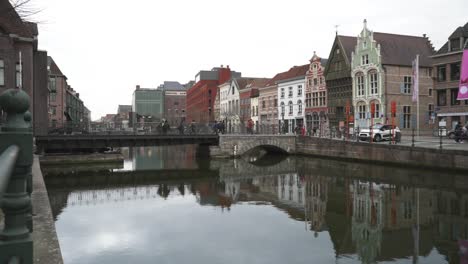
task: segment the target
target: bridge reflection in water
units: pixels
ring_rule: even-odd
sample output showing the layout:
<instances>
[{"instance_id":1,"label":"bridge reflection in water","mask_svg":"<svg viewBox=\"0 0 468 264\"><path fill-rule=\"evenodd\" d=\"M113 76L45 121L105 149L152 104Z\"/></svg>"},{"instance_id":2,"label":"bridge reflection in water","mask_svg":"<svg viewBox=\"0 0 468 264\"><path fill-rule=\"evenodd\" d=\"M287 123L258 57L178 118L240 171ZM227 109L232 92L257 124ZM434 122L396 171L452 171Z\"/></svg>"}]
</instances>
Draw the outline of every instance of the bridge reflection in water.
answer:
<instances>
[{"instance_id":1,"label":"bridge reflection in water","mask_svg":"<svg viewBox=\"0 0 468 264\"><path fill-rule=\"evenodd\" d=\"M131 262L150 263L157 259L162 263L180 263L184 261L216 263L261 262L267 259L269 263L372 263L379 262L402 263L415 262L426 263L459 263L463 257L459 253L458 240L468 240L468 185L463 175L431 171L420 171L297 157L280 158L276 164L264 165L261 159L253 164L242 159L201 161L194 158L196 149L187 147L184 154L167 152L174 157L158 162L150 163L147 149L130 150L126 155L135 165L142 156L146 162L145 170L124 171L98 170L57 175L44 168L51 202L65 261L69 263L123 263ZM86 243L98 238L101 233L116 235L117 242L98 245L93 242L94 248L85 247ZM166 150L154 149L150 151L163 160ZM189 164L183 169L174 169L173 163Z\"/></svg>"}]
</instances>

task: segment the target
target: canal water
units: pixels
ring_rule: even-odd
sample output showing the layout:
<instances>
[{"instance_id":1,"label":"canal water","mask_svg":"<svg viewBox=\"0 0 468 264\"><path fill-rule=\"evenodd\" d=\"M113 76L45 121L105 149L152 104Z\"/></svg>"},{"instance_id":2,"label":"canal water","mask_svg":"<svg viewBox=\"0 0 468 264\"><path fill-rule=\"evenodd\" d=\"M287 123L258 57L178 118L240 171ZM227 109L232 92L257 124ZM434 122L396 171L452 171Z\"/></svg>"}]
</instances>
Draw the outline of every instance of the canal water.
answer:
<instances>
[{"instance_id":1,"label":"canal water","mask_svg":"<svg viewBox=\"0 0 468 264\"><path fill-rule=\"evenodd\" d=\"M265 156L226 160L214 160L206 157L206 150L192 145L163 147L142 147L123 150L125 158L124 164L91 167L43 168L63 258L66 264L85 263L281 263L467 263L468 211L468 176L453 172L414 170L365 164L326 160L308 157Z\"/></svg>"}]
</instances>

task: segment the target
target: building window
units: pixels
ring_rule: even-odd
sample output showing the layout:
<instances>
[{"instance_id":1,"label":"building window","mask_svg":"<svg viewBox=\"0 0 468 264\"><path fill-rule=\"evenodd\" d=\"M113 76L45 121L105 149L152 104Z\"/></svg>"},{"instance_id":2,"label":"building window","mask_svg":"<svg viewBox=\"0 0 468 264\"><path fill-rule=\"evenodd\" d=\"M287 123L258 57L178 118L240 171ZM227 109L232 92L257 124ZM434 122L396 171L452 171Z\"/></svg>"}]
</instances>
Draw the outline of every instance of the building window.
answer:
<instances>
[{"instance_id":1,"label":"building window","mask_svg":"<svg viewBox=\"0 0 468 264\"><path fill-rule=\"evenodd\" d=\"M258 106L255 106L256 117L257 115L258 117Z\"/></svg>"},{"instance_id":2,"label":"building window","mask_svg":"<svg viewBox=\"0 0 468 264\"><path fill-rule=\"evenodd\" d=\"M312 85L312 79L308 79L308 84L310 88Z\"/></svg>"},{"instance_id":3,"label":"building window","mask_svg":"<svg viewBox=\"0 0 468 264\"><path fill-rule=\"evenodd\" d=\"M437 81L442 82L442 81L446 81L446 66L444 65L442 65L437 67Z\"/></svg>"},{"instance_id":4,"label":"building window","mask_svg":"<svg viewBox=\"0 0 468 264\"><path fill-rule=\"evenodd\" d=\"M57 107L53 106L51 108L51 113L52 115L56 115L56 108Z\"/></svg>"},{"instance_id":5,"label":"building window","mask_svg":"<svg viewBox=\"0 0 468 264\"><path fill-rule=\"evenodd\" d=\"M232 89L231 92L232 90L232 95L234 95L234 91L235 87L233 86L232 85Z\"/></svg>"},{"instance_id":6,"label":"building window","mask_svg":"<svg viewBox=\"0 0 468 264\"><path fill-rule=\"evenodd\" d=\"M298 107L298 114L302 114L302 101L300 100L297 101Z\"/></svg>"},{"instance_id":7,"label":"building window","mask_svg":"<svg viewBox=\"0 0 468 264\"><path fill-rule=\"evenodd\" d=\"M406 94L410 94L411 92L412 77L410 76L404 76L404 80L402 93Z\"/></svg>"},{"instance_id":8,"label":"building window","mask_svg":"<svg viewBox=\"0 0 468 264\"><path fill-rule=\"evenodd\" d=\"M411 128L411 107L409 106L403 106L403 128Z\"/></svg>"},{"instance_id":9,"label":"building window","mask_svg":"<svg viewBox=\"0 0 468 264\"><path fill-rule=\"evenodd\" d=\"M321 91L323 92L319 92L319 106L325 106L326 104L326 95L325 91Z\"/></svg>"},{"instance_id":10,"label":"building window","mask_svg":"<svg viewBox=\"0 0 468 264\"><path fill-rule=\"evenodd\" d=\"M367 42L365 40L363 43L363 48L367 48Z\"/></svg>"},{"instance_id":11,"label":"building window","mask_svg":"<svg viewBox=\"0 0 468 264\"><path fill-rule=\"evenodd\" d=\"M370 72L370 94L377 94L377 86L378 88L377 84L378 84L377 78L377 74L376 72L372 72L371 74Z\"/></svg>"},{"instance_id":12,"label":"building window","mask_svg":"<svg viewBox=\"0 0 468 264\"><path fill-rule=\"evenodd\" d=\"M325 78L321 77L320 78L320 85L323 84L323 79Z\"/></svg>"},{"instance_id":13,"label":"building window","mask_svg":"<svg viewBox=\"0 0 468 264\"><path fill-rule=\"evenodd\" d=\"M460 79L460 62L456 63L450 64L450 72L451 80L454 81L459 81Z\"/></svg>"},{"instance_id":14,"label":"building window","mask_svg":"<svg viewBox=\"0 0 468 264\"><path fill-rule=\"evenodd\" d=\"M373 116L371 117L374 118L379 118L380 116L380 104L376 103L374 104L375 108L375 112Z\"/></svg>"},{"instance_id":15,"label":"building window","mask_svg":"<svg viewBox=\"0 0 468 264\"><path fill-rule=\"evenodd\" d=\"M318 92L316 92L312 94L312 105L313 107L317 107L318 105Z\"/></svg>"},{"instance_id":16,"label":"building window","mask_svg":"<svg viewBox=\"0 0 468 264\"><path fill-rule=\"evenodd\" d=\"M262 101L262 109L265 109L266 107L266 103L264 99Z\"/></svg>"},{"instance_id":17,"label":"building window","mask_svg":"<svg viewBox=\"0 0 468 264\"><path fill-rule=\"evenodd\" d=\"M54 77L49 77L49 91L54 92L56 91L56 78Z\"/></svg>"},{"instance_id":18,"label":"building window","mask_svg":"<svg viewBox=\"0 0 468 264\"><path fill-rule=\"evenodd\" d=\"M361 65L365 65L369 64L368 54L364 55L362 57Z\"/></svg>"},{"instance_id":19,"label":"building window","mask_svg":"<svg viewBox=\"0 0 468 264\"><path fill-rule=\"evenodd\" d=\"M306 108L312 107L311 106L311 93L306 93L306 102L305 100L306 104Z\"/></svg>"},{"instance_id":20,"label":"building window","mask_svg":"<svg viewBox=\"0 0 468 264\"><path fill-rule=\"evenodd\" d=\"M298 85L298 93L297 94L298 96L302 96L302 85Z\"/></svg>"},{"instance_id":21,"label":"building window","mask_svg":"<svg viewBox=\"0 0 468 264\"><path fill-rule=\"evenodd\" d=\"M4 86L5 84L5 71L4 60L0 60L0 86Z\"/></svg>"},{"instance_id":22,"label":"building window","mask_svg":"<svg viewBox=\"0 0 468 264\"><path fill-rule=\"evenodd\" d=\"M437 90L437 105L440 106L446 106L446 91L445 89L443 90Z\"/></svg>"},{"instance_id":23,"label":"building window","mask_svg":"<svg viewBox=\"0 0 468 264\"><path fill-rule=\"evenodd\" d=\"M293 113L293 105L292 101L289 101L288 106L289 104L289 115L292 115Z\"/></svg>"},{"instance_id":24,"label":"building window","mask_svg":"<svg viewBox=\"0 0 468 264\"><path fill-rule=\"evenodd\" d=\"M281 98L284 98L285 93L284 88L281 88L281 96L280 94Z\"/></svg>"},{"instance_id":25,"label":"building window","mask_svg":"<svg viewBox=\"0 0 468 264\"><path fill-rule=\"evenodd\" d=\"M293 97L293 87L289 87L288 90L288 96L289 98Z\"/></svg>"},{"instance_id":26,"label":"building window","mask_svg":"<svg viewBox=\"0 0 468 264\"><path fill-rule=\"evenodd\" d=\"M458 92L458 88L454 89L450 89L451 97L451 105L460 105L460 101L458 99L457 101Z\"/></svg>"},{"instance_id":27,"label":"building window","mask_svg":"<svg viewBox=\"0 0 468 264\"><path fill-rule=\"evenodd\" d=\"M428 90L428 94L431 98L432 96L433 90L434 89L430 88Z\"/></svg>"},{"instance_id":28,"label":"building window","mask_svg":"<svg viewBox=\"0 0 468 264\"><path fill-rule=\"evenodd\" d=\"M278 102L277 98L274 98L274 107L276 108L278 106Z\"/></svg>"},{"instance_id":29,"label":"building window","mask_svg":"<svg viewBox=\"0 0 468 264\"><path fill-rule=\"evenodd\" d=\"M358 108L359 119L365 119L366 117L366 105L359 105Z\"/></svg>"},{"instance_id":30,"label":"building window","mask_svg":"<svg viewBox=\"0 0 468 264\"><path fill-rule=\"evenodd\" d=\"M318 81L317 78L314 78L313 80L314 86L317 86L318 85Z\"/></svg>"},{"instance_id":31,"label":"building window","mask_svg":"<svg viewBox=\"0 0 468 264\"><path fill-rule=\"evenodd\" d=\"M285 107L284 102L281 102L281 114L284 115L285 111Z\"/></svg>"},{"instance_id":32,"label":"building window","mask_svg":"<svg viewBox=\"0 0 468 264\"><path fill-rule=\"evenodd\" d=\"M20 68L20 63L17 63L16 66L16 86L17 88L21 86L22 86L22 80L21 76L22 74L20 69L21 67Z\"/></svg>"},{"instance_id":33,"label":"building window","mask_svg":"<svg viewBox=\"0 0 468 264\"><path fill-rule=\"evenodd\" d=\"M57 93L53 92L51 94L50 92L49 100L50 98L50 102L55 102L56 100L56 94Z\"/></svg>"},{"instance_id":34,"label":"building window","mask_svg":"<svg viewBox=\"0 0 468 264\"><path fill-rule=\"evenodd\" d=\"M358 74L357 76L356 74L356 79L357 95L359 96L363 96L364 94L364 76L362 74Z\"/></svg>"}]
</instances>

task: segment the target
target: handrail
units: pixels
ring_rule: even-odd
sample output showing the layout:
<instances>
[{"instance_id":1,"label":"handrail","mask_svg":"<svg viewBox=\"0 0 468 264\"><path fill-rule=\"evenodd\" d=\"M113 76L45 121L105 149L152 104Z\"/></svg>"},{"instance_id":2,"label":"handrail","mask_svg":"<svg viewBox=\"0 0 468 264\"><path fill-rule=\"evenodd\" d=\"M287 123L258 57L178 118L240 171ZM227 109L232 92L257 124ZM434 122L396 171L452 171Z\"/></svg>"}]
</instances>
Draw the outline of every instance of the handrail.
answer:
<instances>
[{"instance_id":1,"label":"handrail","mask_svg":"<svg viewBox=\"0 0 468 264\"><path fill-rule=\"evenodd\" d=\"M12 145L6 149L0 156L0 198L2 197L7 187L12 173L16 163L16 161L19 155L19 147L15 145Z\"/></svg>"}]
</instances>

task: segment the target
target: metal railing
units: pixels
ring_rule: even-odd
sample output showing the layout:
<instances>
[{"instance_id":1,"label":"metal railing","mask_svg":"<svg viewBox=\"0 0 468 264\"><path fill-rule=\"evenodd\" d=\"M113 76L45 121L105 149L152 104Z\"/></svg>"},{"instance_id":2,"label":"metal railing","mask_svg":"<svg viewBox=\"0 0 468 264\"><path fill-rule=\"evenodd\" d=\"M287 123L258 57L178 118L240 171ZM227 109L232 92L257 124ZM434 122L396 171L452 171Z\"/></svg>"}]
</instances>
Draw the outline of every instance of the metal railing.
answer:
<instances>
[{"instance_id":1,"label":"metal railing","mask_svg":"<svg viewBox=\"0 0 468 264\"><path fill-rule=\"evenodd\" d=\"M32 188L33 138L31 124L31 115L28 111L30 105L28 95L23 91L19 89L9 89L0 95L0 107L6 115L6 119L0 128L0 205L4 215L4 223L3 230L0 230L0 263L23 263L28 264L33 263L33 242L31 237L32 227L32 217L31 194Z\"/></svg>"}]
</instances>

